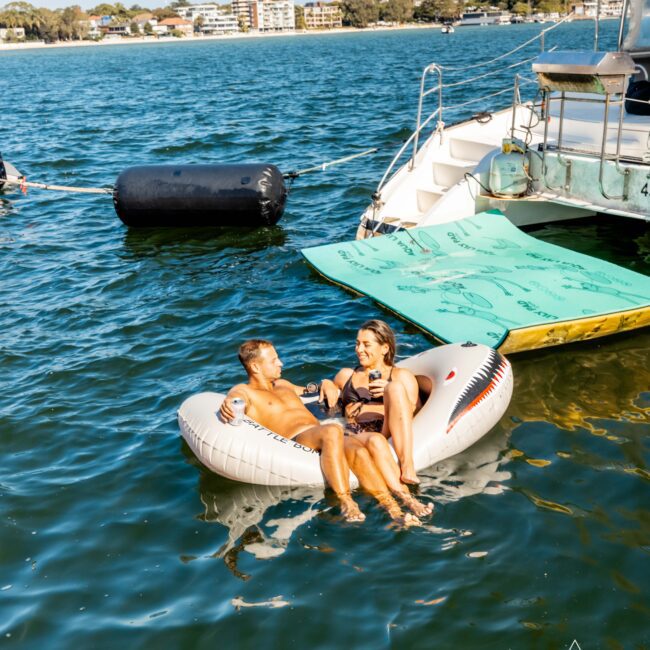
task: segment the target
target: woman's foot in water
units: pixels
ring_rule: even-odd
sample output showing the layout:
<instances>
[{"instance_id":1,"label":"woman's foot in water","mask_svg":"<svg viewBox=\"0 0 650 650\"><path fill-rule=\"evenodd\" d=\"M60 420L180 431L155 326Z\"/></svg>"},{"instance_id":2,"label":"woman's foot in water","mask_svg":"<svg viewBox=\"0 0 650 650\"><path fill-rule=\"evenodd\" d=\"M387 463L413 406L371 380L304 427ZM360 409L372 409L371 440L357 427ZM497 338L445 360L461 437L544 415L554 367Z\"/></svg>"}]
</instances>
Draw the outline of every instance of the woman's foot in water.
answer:
<instances>
[{"instance_id":1,"label":"woman's foot in water","mask_svg":"<svg viewBox=\"0 0 650 650\"><path fill-rule=\"evenodd\" d=\"M349 522L360 522L364 521L366 517L361 511L355 501L351 497L347 496L347 497L340 497L341 508L341 512L345 520Z\"/></svg>"},{"instance_id":2,"label":"woman's foot in water","mask_svg":"<svg viewBox=\"0 0 650 650\"><path fill-rule=\"evenodd\" d=\"M379 503L387 512L395 524L398 524L406 527L422 525L417 516L410 513L404 513L395 499L389 494L383 494L376 497Z\"/></svg>"},{"instance_id":3,"label":"woman's foot in water","mask_svg":"<svg viewBox=\"0 0 650 650\"><path fill-rule=\"evenodd\" d=\"M403 467L401 472L401 476L400 478L401 482L407 485L419 485L420 481L413 467L408 468Z\"/></svg>"},{"instance_id":4,"label":"woman's foot in water","mask_svg":"<svg viewBox=\"0 0 650 650\"><path fill-rule=\"evenodd\" d=\"M405 506L411 510L417 517L426 517L432 514L434 507L432 503L424 503L415 498L407 489L399 492L397 495Z\"/></svg>"}]
</instances>

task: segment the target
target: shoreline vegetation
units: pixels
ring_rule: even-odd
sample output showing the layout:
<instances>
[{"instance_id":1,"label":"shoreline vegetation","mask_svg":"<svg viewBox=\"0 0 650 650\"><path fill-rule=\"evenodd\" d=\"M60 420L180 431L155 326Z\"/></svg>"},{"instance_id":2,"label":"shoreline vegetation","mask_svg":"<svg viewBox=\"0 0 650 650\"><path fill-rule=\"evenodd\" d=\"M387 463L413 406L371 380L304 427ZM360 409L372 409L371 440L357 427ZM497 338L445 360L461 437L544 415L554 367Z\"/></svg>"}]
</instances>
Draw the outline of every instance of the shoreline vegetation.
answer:
<instances>
[{"instance_id":1,"label":"shoreline vegetation","mask_svg":"<svg viewBox=\"0 0 650 650\"><path fill-rule=\"evenodd\" d=\"M168 42L197 42L223 39L368 32L384 30L439 28L445 25L458 24L462 16L484 16L502 25L514 22L542 22L546 19L557 20L569 10L568 0L501 0L497 6L487 5L488 0L477 0L471 7L468 0L346 0L309 2L305 5L294 4L293 0L232 0L231 4L221 5L214 3L195 5L188 0L174 0L167 6L149 10L137 4L128 8L120 3L112 4L102 3L86 12L77 5L55 10L38 8L23 0L15 0L0 8L0 51L105 45L141 44Z\"/></svg>"},{"instance_id":2,"label":"shoreline vegetation","mask_svg":"<svg viewBox=\"0 0 650 650\"><path fill-rule=\"evenodd\" d=\"M0 51L21 51L29 49L43 49L47 50L70 47L95 47L143 44L184 43L225 40L303 36L314 36L334 34L367 33L379 31L411 30L416 29L440 29L442 25L438 23L430 23L426 24L405 24L394 26L380 26L361 28L347 27L317 30L300 30L281 32L242 32L234 34L210 35L177 38L172 36L164 37L147 36L102 40L81 40L59 41L48 43L41 41L28 41L17 43L0 43Z\"/></svg>"}]
</instances>

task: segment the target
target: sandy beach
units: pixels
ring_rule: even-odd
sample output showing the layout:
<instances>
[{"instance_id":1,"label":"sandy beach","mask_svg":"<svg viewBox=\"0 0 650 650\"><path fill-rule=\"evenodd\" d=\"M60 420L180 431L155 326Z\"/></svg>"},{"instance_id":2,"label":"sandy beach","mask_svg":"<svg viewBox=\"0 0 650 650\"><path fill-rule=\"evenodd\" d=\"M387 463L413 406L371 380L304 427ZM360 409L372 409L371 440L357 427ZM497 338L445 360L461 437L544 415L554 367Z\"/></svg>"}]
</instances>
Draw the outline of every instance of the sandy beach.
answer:
<instances>
[{"instance_id":1,"label":"sandy beach","mask_svg":"<svg viewBox=\"0 0 650 650\"><path fill-rule=\"evenodd\" d=\"M365 33L380 31L410 30L417 29L441 29L441 24L407 24L396 26L381 26L365 28L355 28L351 27L322 30L303 30L291 32L273 32L267 33L253 32L223 35L184 37L178 38L170 36L166 37L133 37L95 41L82 40L78 41L61 41L54 43L46 43L42 41L32 41L21 43L0 43L0 51L21 51L31 49L49 49L73 47L90 47L117 46L139 44L151 44L191 42L201 42L213 40L223 40L296 36L310 36L336 34Z\"/></svg>"}]
</instances>

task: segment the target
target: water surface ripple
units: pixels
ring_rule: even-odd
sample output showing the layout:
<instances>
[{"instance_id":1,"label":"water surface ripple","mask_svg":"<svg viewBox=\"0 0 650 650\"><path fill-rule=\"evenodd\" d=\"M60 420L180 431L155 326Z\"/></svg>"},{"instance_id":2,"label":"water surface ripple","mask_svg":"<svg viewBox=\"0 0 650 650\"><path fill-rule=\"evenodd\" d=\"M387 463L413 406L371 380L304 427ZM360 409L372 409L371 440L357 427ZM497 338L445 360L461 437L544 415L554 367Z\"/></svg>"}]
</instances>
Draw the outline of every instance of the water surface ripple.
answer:
<instances>
[{"instance_id":1,"label":"water surface ripple","mask_svg":"<svg viewBox=\"0 0 650 650\"><path fill-rule=\"evenodd\" d=\"M367 496L356 495L369 518L363 526L345 525L323 492L236 485L203 470L178 435L175 411L184 398L200 390L224 390L243 377L235 356L240 340L254 335L274 339L295 382L317 379L352 361L356 327L371 315L385 318L397 329L403 357L425 349L432 341L363 298L355 297L317 278L302 261L299 248L352 237L360 214L390 158L413 127L421 68L432 61L456 66L500 53L536 34L540 25L459 29L451 39L431 30L0 53L4 112L0 130L2 152L32 180L81 185L111 185L121 170L133 164L269 161L287 172L376 146L381 153L297 181L283 221L275 228L243 233L206 230L126 231L106 197L31 192L0 196L0 429L4 446L0 459L0 637L5 647L90 647L393 648L568 648L575 638L582 648L648 648L650 518L648 514L650 339L649 332L513 357L516 385L512 405L496 429L471 450L426 471L421 493L437 503L435 516L421 530L395 530ZM650 273L650 236L646 229L609 219L587 224L545 227L536 234ZM591 25L573 23L550 35L547 44L589 48ZM486 93L499 89L510 76L507 71L484 84ZM447 113L448 123L495 103ZM605 47L615 39L615 24L603 26ZM468 100L472 91L460 86L453 101Z\"/></svg>"}]
</instances>

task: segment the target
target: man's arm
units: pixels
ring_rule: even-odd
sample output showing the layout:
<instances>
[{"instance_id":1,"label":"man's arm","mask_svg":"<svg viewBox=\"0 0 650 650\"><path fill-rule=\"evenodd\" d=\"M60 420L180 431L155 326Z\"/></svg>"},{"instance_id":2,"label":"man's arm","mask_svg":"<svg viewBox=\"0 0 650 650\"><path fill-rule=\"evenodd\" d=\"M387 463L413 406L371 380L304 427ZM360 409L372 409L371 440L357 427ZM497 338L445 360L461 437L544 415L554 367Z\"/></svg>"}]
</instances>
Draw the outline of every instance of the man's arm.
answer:
<instances>
[{"instance_id":1,"label":"man's arm","mask_svg":"<svg viewBox=\"0 0 650 650\"><path fill-rule=\"evenodd\" d=\"M243 399L245 403L245 412L251 407L251 401L243 383L234 387L229 391L220 408L220 413L221 417L224 421L229 422L236 417L232 405L232 400L235 398Z\"/></svg>"}]
</instances>

